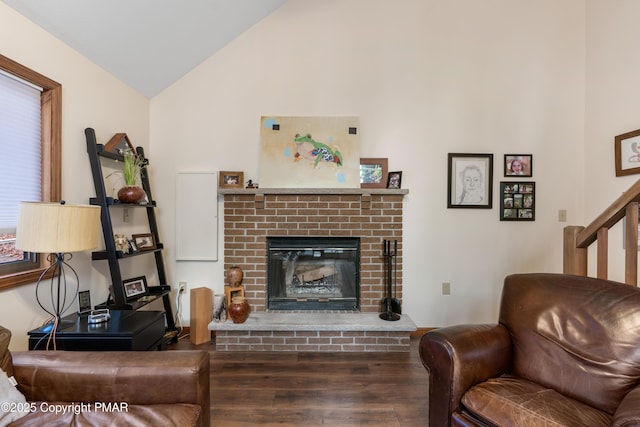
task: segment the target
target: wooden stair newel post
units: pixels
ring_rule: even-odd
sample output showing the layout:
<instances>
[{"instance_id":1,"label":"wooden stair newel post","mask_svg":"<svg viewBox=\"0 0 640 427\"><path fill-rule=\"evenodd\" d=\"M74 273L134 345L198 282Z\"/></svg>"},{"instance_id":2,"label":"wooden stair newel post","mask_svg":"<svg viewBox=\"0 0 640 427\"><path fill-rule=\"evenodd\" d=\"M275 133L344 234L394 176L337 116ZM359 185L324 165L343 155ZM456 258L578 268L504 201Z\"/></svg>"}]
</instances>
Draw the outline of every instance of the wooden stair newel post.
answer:
<instances>
[{"instance_id":1,"label":"wooden stair newel post","mask_svg":"<svg viewBox=\"0 0 640 427\"><path fill-rule=\"evenodd\" d=\"M625 213L626 228L625 231L625 283L632 285L637 286L638 256L638 202L632 202L627 205Z\"/></svg>"},{"instance_id":2,"label":"wooden stair newel post","mask_svg":"<svg viewBox=\"0 0 640 427\"><path fill-rule=\"evenodd\" d=\"M564 228L563 255L563 273L583 276L587 276L587 248L581 248L577 247L578 234L586 228L582 226L568 226Z\"/></svg>"}]
</instances>

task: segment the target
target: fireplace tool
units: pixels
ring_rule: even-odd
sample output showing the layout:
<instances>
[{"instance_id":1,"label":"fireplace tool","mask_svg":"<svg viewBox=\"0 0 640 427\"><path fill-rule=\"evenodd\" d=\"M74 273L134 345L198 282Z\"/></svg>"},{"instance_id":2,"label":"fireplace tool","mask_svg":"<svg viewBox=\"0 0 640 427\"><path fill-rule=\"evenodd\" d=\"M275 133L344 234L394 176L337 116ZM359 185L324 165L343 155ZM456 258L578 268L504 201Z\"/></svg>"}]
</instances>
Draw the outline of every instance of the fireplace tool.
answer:
<instances>
[{"instance_id":1,"label":"fireplace tool","mask_svg":"<svg viewBox=\"0 0 640 427\"><path fill-rule=\"evenodd\" d=\"M379 317L384 320L391 321L396 321L400 319L400 304L398 300L392 296L392 281L393 259L397 254L397 239L394 243L393 252L391 249L391 241L384 240L383 243L384 247L383 254L387 261L387 296L383 301L383 308L387 310L379 314Z\"/></svg>"}]
</instances>

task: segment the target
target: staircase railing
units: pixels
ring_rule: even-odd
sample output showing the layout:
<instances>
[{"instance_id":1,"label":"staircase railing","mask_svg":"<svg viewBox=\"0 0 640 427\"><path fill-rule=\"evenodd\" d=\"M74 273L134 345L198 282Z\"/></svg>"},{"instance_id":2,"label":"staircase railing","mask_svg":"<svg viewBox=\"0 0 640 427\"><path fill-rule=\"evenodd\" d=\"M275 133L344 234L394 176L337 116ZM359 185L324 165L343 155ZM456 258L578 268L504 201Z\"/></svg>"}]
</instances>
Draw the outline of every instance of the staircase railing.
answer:
<instances>
[{"instance_id":1,"label":"staircase railing","mask_svg":"<svg viewBox=\"0 0 640 427\"><path fill-rule=\"evenodd\" d=\"M639 214L638 210L640 199L640 180L634 184L592 222L587 227L579 226L568 226L564 228L563 273L568 274L587 276L587 256L588 248L592 243L597 242L596 278L608 279L608 232L610 228L624 218L625 224L624 238L625 244L625 283L637 286L638 276L638 226Z\"/></svg>"}]
</instances>

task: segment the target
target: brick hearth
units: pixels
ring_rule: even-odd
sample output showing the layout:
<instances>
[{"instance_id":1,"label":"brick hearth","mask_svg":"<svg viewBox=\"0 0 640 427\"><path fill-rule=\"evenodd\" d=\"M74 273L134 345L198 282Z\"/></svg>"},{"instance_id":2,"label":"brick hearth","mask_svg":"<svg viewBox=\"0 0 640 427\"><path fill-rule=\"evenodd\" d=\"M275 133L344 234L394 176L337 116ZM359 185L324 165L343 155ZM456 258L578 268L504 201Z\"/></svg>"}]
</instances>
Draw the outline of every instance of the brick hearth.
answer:
<instances>
[{"instance_id":1,"label":"brick hearth","mask_svg":"<svg viewBox=\"0 0 640 427\"><path fill-rule=\"evenodd\" d=\"M402 299L402 269L403 199L408 190L366 189L260 189L256 190L234 189L221 189L219 193L224 195L224 253L225 271L233 265L239 265L244 271L244 281L245 293L253 313L266 313L267 249L266 236L339 236L360 237L361 250L360 281L360 308L362 313L379 313L381 299L386 295L385 280L385 261L382 254L384 240L398 240L396 297ZM375 339L386 339L398 332L377 331L375 326L368 331L352 331L347 327L330 331L317 331L317 338L329 338L327 345L332 348L335 339L345 340L344 334L361 337L355 345L359 347L364 342L371 343L371 336L367 337L367 333L375 332ZM264 347L256 338L255 332L227 331L219 327L209 326L216 330L217 340L229 342L227 336L246 336L246 341L256 344L250 350L258 350ZM293 325L288 329L292 332L291 340L298 341ZM286 331L273 332L277 337L286 336ZM264 336L265 331L260 331L258 335ZM318 346L311 346L317 351Z\"/></svg>"}]
</instances>

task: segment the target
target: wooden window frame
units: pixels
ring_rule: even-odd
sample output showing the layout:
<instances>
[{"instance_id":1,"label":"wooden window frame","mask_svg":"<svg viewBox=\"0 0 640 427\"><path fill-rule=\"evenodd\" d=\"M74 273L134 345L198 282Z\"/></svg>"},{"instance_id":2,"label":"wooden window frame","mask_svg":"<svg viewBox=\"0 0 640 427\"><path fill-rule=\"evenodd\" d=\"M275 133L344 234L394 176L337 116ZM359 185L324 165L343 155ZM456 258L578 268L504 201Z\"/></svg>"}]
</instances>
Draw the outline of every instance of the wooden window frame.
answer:
<instances>
[{"instance_id":1,"label":"wooden window frame","mask_svg":"<svg viewBox=\"0 0 640 427\"><path fill-rule=\"evenodd\" d=\"M61 200L61 193L62 117L62 85L4 56L0 54L0 69L44 89L41 95L41 140L42 162L42 200L49 202ZM35 269L0 276L0 290L6 289L30 283L35 283L44 271L50 264L45 256L40 256L39 267ZM51 273L44 277L51 277Z\"/></svg>"}]
</instances>

